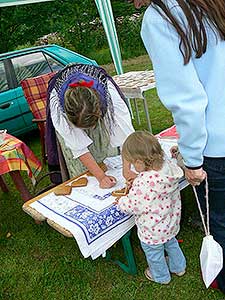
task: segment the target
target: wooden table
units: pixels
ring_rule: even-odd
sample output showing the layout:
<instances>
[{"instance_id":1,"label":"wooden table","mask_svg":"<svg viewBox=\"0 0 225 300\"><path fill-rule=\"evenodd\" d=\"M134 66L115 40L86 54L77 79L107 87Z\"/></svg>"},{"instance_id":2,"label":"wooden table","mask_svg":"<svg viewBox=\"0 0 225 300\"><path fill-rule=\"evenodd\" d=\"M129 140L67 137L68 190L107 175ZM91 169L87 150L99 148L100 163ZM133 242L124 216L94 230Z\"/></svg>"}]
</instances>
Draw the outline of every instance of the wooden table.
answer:
<instances>
[{"instance_id":1,"label":"wooden table","mask_svg":"<svg viewBox=\"0 0 225 300\"><path fill-rule=\"evenodd\" d=\"M93 205L92 206L83 200L84 196L79 199L73 194L74 188L70 196L56 196L52 194L60 187L66 186L76 180L79 177L75 177L28 201L23 206L23 210L37 221L46 221L49 225L62 234L67 237L74 237L84 257L88 257L90 256L94 259L100 256L104 253L106 254L106 259L114 261L117 264L126 272L132 274L136 274L137 271L130 239L131 229L134 225L134 220L133 216L129 216L119 211L116 205L113 204L115 198L110 194L108 190L102 190L106 198L103 202L108 201L105 208L98 208L99 203L101 202L97 197L92 200ZM119 240L121 240L124 251L124 258L125 263L113 258L108 250L111 246ZM60 208L64 203L66 208L62 214L63 208L60 212L55 209L55 208L59 202ZM92 176L88 176L88 184L93 184L93 180L97 180ZM94 193L98 194L98 183L96 183L96 192L93 188ZM45 197L49 195L53 197L44 201ZM72 216L71 210L76 212ZM66 222L64 226L63 228L62 222ZM73 235L72 233L72 229L68 230L73 226ZM91 228L95 228L94 232ZM32 207L33 204L37 206ZM80 176L86 175L85 173ZM68 205L67 201L70 201Z\"/></svg>"},{"instance_id":2,"label":"wooden table","mask_svg":"<svg viewBox=\"0 0 225 300\"><path fill-rule=\"evenodd\" d=\"M136 111L138 124L140 125L141 122L137 104L136 99L142 99L144 105L144 109L148 126L149 131L152 132L150 117L149 115L147 101L145 96L145 92L156 87L155 82L154 74L153 70L149 70L151 71L139 71L129 72L119 75L114 76L113 78L122 91L126 98L135 100L134 101L135 109ZM130 108L131 110L131 105Z\"/></svg>"},{"instance_id":3,"label":"wooden table","mask_svg":"<svg viewBox=\"0 0 225 300\"><path fill-rule=\"evenodd\" d=\"M34 154L24 142L9 134L6 134L5 140L0 146L0 186L4 193L9 191L9 190L4 180L3 175L9 173L12 179L24 202L32 198L32 196L27 188L21 175L21 171L27 171L28 175L31 179L34 184L36 176L40 173L41 169L41 163Z\"/></svg>"},{"instance_id":4,"label":"wooden table","mask_svg":"<svg viewBox=\"0 0 225 300\"><path fill-rule=\"evenodd\" d=\"M98 198L91 199L92 206L83 200L85 193L83 192L79 195L75 193L65 198L71 198L71 203L63 204L69 199L60 199L53 195L49 198L44 196L52 195L58 187L56 187L30 200L23 205L23 210L35 219L39 221L45 221L56 230L67 237L75 237L78 245L84 257L92 256L91 252L97 244L93 244L92 250L88 253L84 251L81 248L76 236L80 234L79 230L85 231L83 235L88 232L91 226L96 229L97 221L104 222L102 216L107 214L105 210L102 215L102 211L97 209L98 203ZM137 269L132 248L130 239L131 229L134 225L134 216L128 216L121 219L121 223L114 223L116 231L110 231L110 227L106 229L107 234L104 236L108 239L113 242L110 246L118 240L122 241L126 263L114 259L113 261L119 265L124 271L132 274L136 274ZM175 126L172 127L162 132L157 136L158 138L171 137L176 141L177 135ZM188 184L186 180L183 177L180 183L180 189L185 188ZM63 183L59 186L66 186L78 178L76 177L66 182ZM75 224L78 230L74 230L72 235L71 226L72 221ZM105 251L109 248L108 245L101 245L100 250ZM66 208L62 210L56 210L55 207L58 206L62 207L64 204ZM83 227L82 220L90 224L88 227ZM109 197L111 197L111 190L106 190L105 193ZM115 214L110 210L108 216L113 218ZM127 222L126 230L119 226ZM106 253L106 258L112 259L108 250ZM94 186L96 187L95 193L98 194L97 188L98 184L97 181ZM116 206L114 205L112 200L110 209L114 207L114 212ZM88 184L92 184L90 176L88 178ZM101 237L105 234L103 230L102 232L98 233ZM85 247L89 247L92 242L91 242L84 245ZM113 236L119 232L121 236ZM99 238L96 235L93 240L94 241ZM63 218L67 219L64 223ZM105 238L104 242L108 243ZM122 234L121 229L124 230ZM102 200L107 201L105 198ZM69 218L72 216L73 219ZM114 177L121 178L116 176Z\"/></svg>"}]
</instances>

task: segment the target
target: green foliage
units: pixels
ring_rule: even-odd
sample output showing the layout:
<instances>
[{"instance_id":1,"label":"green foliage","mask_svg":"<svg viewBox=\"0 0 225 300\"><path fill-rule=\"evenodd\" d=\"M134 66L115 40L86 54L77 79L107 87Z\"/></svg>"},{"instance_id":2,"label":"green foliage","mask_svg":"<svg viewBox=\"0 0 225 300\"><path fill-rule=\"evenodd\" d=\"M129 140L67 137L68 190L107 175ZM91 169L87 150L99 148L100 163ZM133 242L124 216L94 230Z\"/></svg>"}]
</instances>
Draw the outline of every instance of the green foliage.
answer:
<instances>
[{"instance_id":1,"label":"green foliage","mask_svg":"<svg viewBox=\"0 0 225 300\"><path fill-rule=\"evenodd\" d=\"M27 48L29 48L33 46L34 45L29 42L28 42L25 44L17 46L15 50L21 50Z\"/></svg>"},{"instance_id":2,"label":"green foliage","mask_svg":"<svg viewBox=\"0 0 225 300\"><path fill-rule=\"evenodd\" d=\"M86 10L88 15L92 20L98 12L92 8L95 6L90 4L87 0L80 2L69 0L55 0L57 1L24 5L12 7L8 7L0 8L0 27L1 39L0 52L6 52L15 48L19 45L27 44L25 43L29 42L33 45L37 39L42 36L49 33L58 31L63 33L65 26L69 29L72 23L80 32L81 28L81 22L85 19L84 16L85 11L84 9L85 5L91 9ZM94 14L90 12L95 12Z\"/></svg>"},{"instance_id":3,"label":"green foliage","mask_svg":"<svg viewBox=\"0 0 225 300\"><path fill-rule=\"evenodd\" d=\"M141 16L134 18L136 17L129 17L131 16L124 17L122 22L117 25L118 35L122 52L122 55L124 59L125 59L138 56L146 53L140 34L142 18L142 14Z\"/></svg>"},{"instance_id":4,"label":"green foliage","mask_svg":"<svg viewBox=\"0 0 225 300\"><path fill-rule=\"evenodd\" d=\"M97 51L92 51L88 54L91 59L93 59L99 63L100 64L106 64L112 61L111 54L109 48L102 48L101 50Z\"/></svg>"},{"instance_id":5,"label":"green foliage","mask_svg":"<svg viewBox=\"0 0 225 300\"><path fill-rule=\"evenodd\" d=\"M0 29L1 39L0 52L6 52L10 50L14 50L18 45L29 43L33 44L38 37L43 35L49 33L49 29L48 20L51 15L51 5L46 2L46 7L41 4L31 5L18 6L14 7L8 7L0 8Z\"/></svg>"},{"instance_id":6,"label":"green foliage","mask_svg":"<svg viewBox=\"0 0 225 300\"><path fill-rule=\"evenodd\" d=\"M128 1L126 0L111 0L112 8L113 8L113 12L115 17L125 16L129 16L135 13L140 12L142 12L146 9L144 8L143 8L137 11L132 3L128 3Z\"/></svg>"},{"instance_id":7,"label":"green foliage","mask_svg":"<svg viewBox=\"0 0 225 300\"><path fill-rule=\"evenodd\" d=\"M94 1L86 0L81 1L67 0L57 0L50 2L46 2L29 5L24 5L13 7L0 8L0 31L1 37L0 52L5 52L19 48L19 49L38 44L39 38L50 33L57 33L57 39L49 39L49 43L56 43L82 54L93 58L97 57L98 63L103 64L111 62L112 60L108 50L109 48L104 30ZM136 56L145 53L145 51L140 36L141 17L134 20L131 17L136 11L133 5L121 0L112 0L112 6L123 58L127 58Z\"/></svg>"},{"instance_id":8,"label":"green foliage","mask_svg":"<svg viewBox=\"0 0 225 300\"><path fill-rule=\"evenodd\" d=\"M93 35L95 27L90 23L97 18L97 10L95 6L94 1L84 0L79 2L71 0L62 1L63 10L61 17L55 22L60 25L60 32L66 42L70 44L73 48L76 51L83 54L83 48L88 53L92 47L93 50L94 41L94 37Z\"/></svg>"}]
</instances>

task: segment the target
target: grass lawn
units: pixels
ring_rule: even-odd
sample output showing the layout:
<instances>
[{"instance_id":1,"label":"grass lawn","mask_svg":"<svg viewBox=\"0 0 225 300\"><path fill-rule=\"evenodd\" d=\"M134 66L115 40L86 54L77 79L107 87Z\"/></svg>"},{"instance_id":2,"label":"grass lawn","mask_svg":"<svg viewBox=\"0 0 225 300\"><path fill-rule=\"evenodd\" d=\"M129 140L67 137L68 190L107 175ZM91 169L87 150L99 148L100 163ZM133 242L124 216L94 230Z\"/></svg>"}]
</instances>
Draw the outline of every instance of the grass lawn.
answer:
<instances>
[{"instance_id":1,"label":"grass lawn","mask_svg":"<svg viewBox=\"0 0 225 300\"><path fill-rule=\"evenodd\" d=\"M187 273L181 278L173 276L170 284L165 286L149 282L142 273L146 267L146 262L134 228L132 235L132 240L138 271L137 276L132 276L125 273L116 265L101 258L94 260L83 258L74 239L67 238L58 233L45 223L38 225L34 223L33 219L22 211L23 202L11 181L10 177L6 175L5 178L10 189L10 193L0 193L0 300L14 299L19 300L39 299L48 300L68 300L72 299L81 300L122 300L145 299L159 300L163 299L184 300L221 300L225 298L221 293L211 289L206 290L200 277L199 254L202 238L202 233L191 226L189 221L193 214L197 210L190 186L182 191L183 211L181 229L178 238L183 240L181 246L187 259ZM151 90L147 95L151 120L154 133L157 133L173 124L171 115L160 103L155 90ZM138 58L124 62L124 71L151 69L150 63L146 55ZM38 130L19 138L28 145L39 158L41 157L38 135ZM135 129L147 129L147 125L144 119L142 100L138 101L142 121L141 127L134 123ZM114 256L122 257L121 244L117 243L112 251ZM106 65L106 69L111 75L115 72L112 65ZM31 190L31 183L25 172L23 177ZM43 168L42 174L47 170Z\"/></svg>"}]
</instances>

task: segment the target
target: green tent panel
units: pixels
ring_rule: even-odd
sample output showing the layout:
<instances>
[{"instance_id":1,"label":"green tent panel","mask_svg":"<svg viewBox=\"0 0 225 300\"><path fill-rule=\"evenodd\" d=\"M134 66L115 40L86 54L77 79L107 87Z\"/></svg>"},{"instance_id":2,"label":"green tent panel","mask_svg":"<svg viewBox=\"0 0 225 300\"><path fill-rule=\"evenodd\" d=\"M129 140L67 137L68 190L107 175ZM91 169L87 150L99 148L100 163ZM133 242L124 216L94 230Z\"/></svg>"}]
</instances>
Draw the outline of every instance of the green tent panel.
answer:
<instances>
[{"instance_id":1,"label":"green tent panel","mask_svg":"<svg viewBox=\"0 0 225 300\"><path fill-rule=\"evenodd\" d=\"M110 0L95 0L95 2L99 12L107 38L111 53L113 59L117 74L121 74L123 73L122 62L121 54L115 24L112 9Z\"/></svg>"}]
</instances>

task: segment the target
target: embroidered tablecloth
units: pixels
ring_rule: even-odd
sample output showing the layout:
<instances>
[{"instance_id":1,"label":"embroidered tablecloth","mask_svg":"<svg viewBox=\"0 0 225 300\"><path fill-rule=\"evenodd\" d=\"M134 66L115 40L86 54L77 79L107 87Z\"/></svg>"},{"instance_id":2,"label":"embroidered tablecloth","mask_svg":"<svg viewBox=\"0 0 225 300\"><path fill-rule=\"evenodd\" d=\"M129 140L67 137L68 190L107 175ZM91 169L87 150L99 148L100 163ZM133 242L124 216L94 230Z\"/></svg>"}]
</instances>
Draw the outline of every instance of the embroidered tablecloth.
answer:
<instances>
[{"instance_id":1,"label":"embroidered tablecloth","mask_svg":"<svg viewBox=\"0 0 225 300\"><path fill-rule=\"evenodd\" d=\"M41 163L27 145L23 142L10 134L6 134L4 141L0 145L0 176L11 171L22 170L27 171L30 178L31 178L33 182L41 170Z\"/></svg>"},{"instance_id":2,"label":"embroidered tablecloth","mask_svg":"<svg viewBox=\"0 0 225 300\"><path fill-rule=\"evenodd\" d=\"M108 158L104 161L108 168L107 174L114 176L117 180L117 185L110 189L100 189L97 181L94 177L85 175L89 181L87 187L72 188L71 194L66 196L56 196L53 192L33 200L27 205L47 219L54 222L70 232L75 238L81 252L85 258L90 256L94 259L100 256L131 229L135 224L133 216L124 213L118 210L116 205L114 205L115 198L111 195L112 191L119 189L125 186L125 180L122 175L122 163L121 156ZM177 135L175 127L173 126L157 136L167 157L170 157L170 148L177 144ZM181 190L189 184L183 177L179 184ZM70 185L75 179L67 183ZM168 138L163 137L172 137L172 139Z\"/></svg>"},{"instance_id":3,"label":"embroidered tablecloth","mask_svg":"<svg viewBox=\"0 0 225 300\"><path fill-rule=\"evenodd\" d=\"M134 226L134 217L121 212L113 203L116 199L111 194L112 190L119 189L125 185L122 175L121 169L116 168L108 171L107 172L118 179L118 183L117 186L111 189L100 189L96 178L88 176L88 186L80 188L73 188L72 193L68 196L56 196L53 192L36 201L28 205L43 215L43 216L70 231L76 240L81 252L85 258L90 256L94 259L100 256L125 234Z\"/></svg>"},{"instance_id":4,"label":"embroidered tablecloth","mask_svg":"<svg viewBox=\"0 0 225 300\"><path fill-rule=\"evenodd\" d=\"M72 189L72 193L68 196L56 196L53 192L29 204L30 207L38 212L48 219L54 222L64 228L70 231L76 240L80 250L85 258L90 256L94 259L100 256L132 228L135 224L134 217L119 211L113 203L115 199L111 194L113 190L119 189L125 186L125 181L122 175L122 162L120 156L105 159L108 169L107 173L117 178L118 182L116 186L110 189L100 189L96 178L88 176L88 185L85 187ZM176 139L172 140L166 140L165 145L163 139L159 140L169 157L168 148L177 144ZM189 185L183 177L180 183L180 190Z\"/></svg>"}]
</instances>

